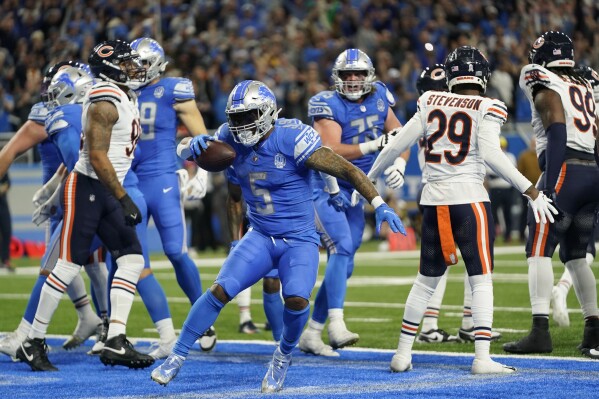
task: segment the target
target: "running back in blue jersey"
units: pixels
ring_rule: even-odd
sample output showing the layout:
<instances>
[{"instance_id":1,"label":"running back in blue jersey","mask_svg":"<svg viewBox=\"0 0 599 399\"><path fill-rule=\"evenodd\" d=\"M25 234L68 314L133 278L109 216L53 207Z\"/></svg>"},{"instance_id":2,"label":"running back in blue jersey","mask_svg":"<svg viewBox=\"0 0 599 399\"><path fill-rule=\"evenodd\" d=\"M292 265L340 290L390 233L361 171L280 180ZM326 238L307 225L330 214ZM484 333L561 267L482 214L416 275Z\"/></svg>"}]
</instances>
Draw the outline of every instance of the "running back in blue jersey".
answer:
<instances>
[{"instance_id":1,"label":"running back in blue jersey","mask_svg":"<svg viewBox=\"0 0 599 399\"><path fill-rule=\"evenodd\" d=\"M303 164L314 151L321 147L320 137L315 130L296 119L278 119L273 130L268 139L253 147L249 148L235 142L226 124L221 126L217 133L218 139L227 142L235 149L237 156L232 166L226 170L230 181L241 186L243 196L248 206L248 215L252 228L267 236L278 238L293 238L304 241L320 242L315 230L314 210L311 195L310 170Z\"/></svg>"},{"instance_id":2,"label":"running back in blue jersey","mask_svg":"<svg viewBox=\"0 0 599 399\"><path fill-rule=\"evenodd\" d=\"M380 136L384 133L384 125L388 115L389 107L395 106L395 101L392 95L383 83L375 82L372 92L360 103L347 100L335 91L324 91L312 97L309 102L308 116L315 120L323 118L333 120L341 126L342 130L341 144L358 144L373 140ZM368 173L378 153L365 155L351 162L363 171ZM348 181L339 180L340 187L348 191L353 190ZM319 174L315 173L315 182L318 187L325 187Z\"/></svg>"},{"instance_id":3,"label":"running back in blue jersey","mask_svg":"<svg viewBox=\"0 0 599 399\"><path fill-rule=\"evenodd\" d=\"M59 151L49 138L38 144L38 149L42 164L42 170L43 184L45 184L54 174L58 168L61 162ZM46 117L48 113L48 110L42 101L33 105L28 116L28 119L40 125L44 126Z\"/></svg>"},{"instance_id":4,"label":"running back in blue jersey","mask_svg":"<svg viewBox=\"0 0 599 399\"><path fill-rule=\"evenodd\" d=\"M82 109L82 104L67 104L56 107L48 113L45 123L45 128L51 142L58 148L61 161L66 167L69 173L72 171L79 157L79 151L81 143L81 135L82 127L81 123Z\"/></svg>"},{"instance_id":5,"label":"running back in blue jersey","mask_svg":"<svg viewBox=\"0 0 599 399\"><path fill-rule=\"evenodd\" d=\"M134 159L132 167L141 180L148 176L155 176L167 172L174 172L178 167L176 152L176 137L178 121L176 112L173 106L178 102L194 99L195 95L191 81L184 78L169 77L160 79L157 83L143 87L137 92L140 111L140 120L142 128L142 134L137 146L141 147L142 155Z\"/></svg>"}]
</instances>

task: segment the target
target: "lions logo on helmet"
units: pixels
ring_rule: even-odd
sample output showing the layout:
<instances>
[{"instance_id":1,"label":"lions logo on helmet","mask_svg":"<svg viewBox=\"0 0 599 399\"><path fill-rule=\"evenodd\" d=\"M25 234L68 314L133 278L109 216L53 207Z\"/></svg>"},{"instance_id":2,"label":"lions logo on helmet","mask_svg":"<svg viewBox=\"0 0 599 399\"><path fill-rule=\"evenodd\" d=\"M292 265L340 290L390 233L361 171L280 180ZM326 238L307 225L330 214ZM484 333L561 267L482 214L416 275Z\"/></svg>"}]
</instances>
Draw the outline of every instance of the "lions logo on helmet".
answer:
<instances>
[{"instance_id":1,"label":"lions logo on helmet","mask_svg":"<svg viewBox=\"0 0 599 399\"><path fill-rule=\"evenodd\" d=\"M446 77L443 64L435 64L434 66L428 67L424 69L419 77L416 82L416 87L419 94L420 95L427 91L433 90L434 91L448 91Z\"/></svg>"},{"instance_id":2,"label":"lions logo on helmet","mask_svg":"<svg viewBox=\"0 0 599 399\"><path fill-rule=\"evenodd\" d=\"M225 112L228 120L229 129L232 134L235 141L249 147L255 145L274 125L280 110L277 110L276 98L273 92L262 82L253 80L246 80L237 84L229 95Z\"/></svg>"},{"instance_id":3,"label":"lions logo on helmet","mask_svg":"<svg viewBox=\"0 0 599 399\"><path fill-rule=\"evenodd\" d=\"M41 94L42 102L47 103L49 102L47 91L51 81L58 71L62 70L69 67L74 67L82 69L86 73L92 77L92 74L89 65L79 62L70 60L68 61L62 61L55 64L49 67L45 73L42 81L40 93Z\"/></svg>"},{"instance_id":4,"label":"lions logo on helmet","mask_svg":"<svg viewBox=\"0 0 599 399\"><path fill-rule=\"evenodd\" d=\"M450 53L447 57L444 65L444 69L447 81L447 85L450 91L456 84L473 84L478 85L482 88L482 92L486 92L486 85L490 76L490 69L489 64L486 58L477 48L470 46L461 46Z\"/></svg>"},{"instance_id":5,"label":"lions logo on helmet","mask_svg":"<svg viewBox=\"0 0 599 399\"><path fill-rule=\"evenodd\" d=\"M146 37L142 38L138 38L131 43L131 48L139 53L142 63L146 69L146 79L144 83L139 86L142 86L151 82L155 79L161 76L164 72L168 63L165 58L165 52L158 42L153 39Z\"/></svg>"},{"instance_id":6,"label":"lions logo on helmet","mask_svg":"<svg viewBox=\"0 0 599 399\"><path fill-rule=\"evenodd\" d=\"M61 105L81 103L88 90L93 86L94 82L93 77L82 69L76 67L69 66L60 69L52 79L47 90L44 102L49 110Z\"/></svg>"},{"instance_id":7,"label":"lions logo on helmet","mask_svg":"<svg viewBox=\"0 0 599 399\"><path fill-rule=\"evenodd\" d=\"M362 51L358 49L347 49L338 56L332 68L332 79L334 83L336 91L351 101L355 101L371 91L375 80L375 70L369 57ZM364 72L359 80L355 80L349 79L349 73Z\"/></svg>"},{"instance_id":8,"label":"lions logo on helmet","mask_svg":"<svg viewBox=\"0 0 599 399\"><path fill-rule=\"evenodd\" d=\"M119 40L108 40L95 46L88 60L89 65L93 74L100 79L117 84L124 85L133 88L145 82L146 74L146 69L142 66L140 56L127 42Z\"/></svg>"},{"instance_id":9,"label":"lions logo on helmet","mask_svg":"<svg viewBox=\"0 0 599 399\"><path fill-rule=\"evenodd\" d=\"M533 44L529 54L530 63L537 64L547 68L552 67L562 67L571 68L575 66L574 55L574 47L571 39L564 33L556 31L548 31L541 35Z\"/></svg>"}]
</instances>

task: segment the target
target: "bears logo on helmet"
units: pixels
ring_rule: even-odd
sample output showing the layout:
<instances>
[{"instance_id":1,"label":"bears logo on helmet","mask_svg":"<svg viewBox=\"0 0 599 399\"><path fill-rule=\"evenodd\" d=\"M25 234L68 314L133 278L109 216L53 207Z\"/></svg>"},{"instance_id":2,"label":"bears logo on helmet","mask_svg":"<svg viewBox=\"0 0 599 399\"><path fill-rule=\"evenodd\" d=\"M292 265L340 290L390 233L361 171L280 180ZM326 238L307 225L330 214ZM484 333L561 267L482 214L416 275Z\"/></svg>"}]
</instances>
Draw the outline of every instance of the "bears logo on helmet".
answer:
<instances>
[{"instance_id":1,"label":"bears logo on helmet","mask_svg":"<svg viewBox=\"0 0 599 399\"><path fill-rule=\"evenodd\" d=\"M431 90L438 91L448 91L446 77L443 64L436 64L432 66L425 68L420 75L416 82L416 88L420 95L427 91Z\"/></svg>"},{"instance_id":2,"label":"bears logo on helmet","mask_svg":"<svg viewBox=\"0 0 599 399\"><path fill-rule=\"evenodd\" d=\"M572 41L568 35L558 31L549 31L542 34L533 44L529 54L529 59L530 63L537 64L547 68L552 67L562 67L571 68L575 66L574 55L574 47Z\"/></svg>"},{"instance_id":3,"label":"bears logo on helmet","mask_svg":"<svg viewBox=\"0 0 599 399\"><path fill-rule=\"evenodd\" d=\"M137 86L141 83L145 82L146 73L145 69L142 65L139 55L127 42L119 40L108 40L95 46L88 60L93 75L103 80L122 85L129 86Z\"/></svg>"}]
</instances>

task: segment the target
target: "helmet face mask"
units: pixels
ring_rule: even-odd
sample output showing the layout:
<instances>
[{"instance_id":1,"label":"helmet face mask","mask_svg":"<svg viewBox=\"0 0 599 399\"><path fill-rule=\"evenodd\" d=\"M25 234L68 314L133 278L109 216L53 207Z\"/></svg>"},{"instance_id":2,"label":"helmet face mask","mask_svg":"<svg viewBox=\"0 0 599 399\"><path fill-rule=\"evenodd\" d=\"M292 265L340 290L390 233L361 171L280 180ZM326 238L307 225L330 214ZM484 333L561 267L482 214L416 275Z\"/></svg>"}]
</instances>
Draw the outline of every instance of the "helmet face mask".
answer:
<instances>
[{"instance_id":1,"label":"helmet face mask","mask_svg":"<svg viewBox=\"0 0 599 399\"><path fill-rule=\"evenodd\" d=\"M416 82L416 88L420 95L427 91L433 90L434 91L446 91L448 90L446 77L443 64L435 64L434 66L428 67L424 69L419 77Z\"/></svg>"},{"instance_id":2,"label":"helmet face mask","mask_svg":"<svg viewBox=\"0 0 599 399\"><path fill-rule=\"evenodd\" d=\"M477 48L470 46L461 46L450 53L445 60L444 69L447 81L447 86L451 92L454 85L463 84L472 84L480 86L483 93L486 91L486 86L491 73L489 64L486 58Z\"/></svg>"},{"instance_id":3,"label":"helmet face mask","mask_svg":"<svg viewBox=\"0 0 599 399\"><path fill-rule=\"evenodd\" d=\"M337 92L352 101L356 101L371 91L375 77L375 70L369 57L362 51L358 49L348 49L343 52L337 57L332 70L332 78Z\"/></svg>"},{"instance_id":4,"label":"helmet face mask","mask_svg":"<svg viewBox=\"0 0 599 399\"><path fill-rule=\"evenodd\" d=\"M145 82L139 85L140 87L149 83L163 74L168 63L165 58L165 54L163 49L158 42L150 38L145 37L134 40L131 44L131 48L136 51L139 55L143 66L146 70L146 75Z\"/></svg>"},{"instance_id":5,"label":"helmet face mask","mask_svg":"<svg viewBox=\"0 0 599 399\"><path fill-rule=\"evenodd\" d=\"M552 67L558 67L571 68L575 66L574 55L574 47L571 39L564 33L556 31L548 31L535 40L529 53L529 59L530 63L537 64L547 68Z\"/></svg>"},{"instance_id":6,"label":"helmet face mask","mask_svg":"<svg viewBox=\"0 0 599 399\"><path fill-rule=\"evenodd\" d=\"M100 79L120 85L135 88L144 83L146 79L146 71L142 64L138 53L126 42L119 40L110 40L98 44L93 50L88 61L93 74Z\"/></svg>"},{"instance_id":7,"label":"helmet face mask","mask_svg":"<svg viewBox=\"0 0 599 399\"><path fill-rule=\"evenodd\" d=\"M228 98L226 109L226 113L230 131L235 141L245 146L250 147L258 143L263 136L267 134L274 125L279 113L277 109L276 98L273 93L263 82L247 80L241 82L234 87Z\"/></svg>"}]
</instances>

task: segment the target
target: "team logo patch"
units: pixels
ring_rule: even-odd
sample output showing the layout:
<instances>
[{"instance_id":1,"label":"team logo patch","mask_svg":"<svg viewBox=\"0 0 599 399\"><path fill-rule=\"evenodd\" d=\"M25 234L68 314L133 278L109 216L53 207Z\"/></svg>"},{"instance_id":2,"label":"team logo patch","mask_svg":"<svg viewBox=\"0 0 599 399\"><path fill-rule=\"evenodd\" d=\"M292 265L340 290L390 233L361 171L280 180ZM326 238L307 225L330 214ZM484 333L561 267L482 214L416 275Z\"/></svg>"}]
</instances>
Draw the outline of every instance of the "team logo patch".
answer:
<instances>
[{"instance_id":1,"label":"team logo patch","mask_svg":"<svg viewBox=\"0 0 599 399\"><path fill-rule=\"evenodd\" d=\"M280 153L277 153L274 158L274 164L276 168L281 169L286 165L286 160L285 156Z\"/></svg>"},{"instance_id":2,"label":"team logo patch","mask_svg":"<svg viewBox=\"0 0 599 399\"><path fill-rule=\"evenodd\" d=\"M253 153L252 156L252 162L255 163L258 161L258 157L256 153Z\"/></svg>"},{"instance_id":3,"label":"team logo patch","mask_svg":"<svg viewBox=\"0 0 599 399\"><path fill-rule=\"evenodd\" d=\"M104 45L106 46L103 46L97 50L97 54L101 57L104 58L108 57L114 53L114 47L113 47L109 45Z\"/></svg>"},{"instance_id":4,"label":"team logo patch","mask_svg":"<svg viewBox=\"0 0 599 399\"><path fill-rule=\"evenodd\" d=\"M377 102L377 109L379 112L383 112L385 108L382 99L378 99Z\"/></svg>"},{"instance_id":5,"label":"team logo patch","mask_svg":"<svg viewBox=\"0 0 599 399\"><path fill-rule=\"evenodd\" d=\"M155 98L161 98L164 94L164 87L160 86L161 87L157 87L154 91L154 93L153 93Z\"/></svg>"},{"instance_id":6,"label":"team logo patch","mask_svg":"<svg viewBox=\"0 0 599 399\"><path fill-rule=\"evenodd\" d=\"M544 45L544 39L543 37L539 37L533 44L533 48L537 49Z\"/></svg>"},{"instance_id":7,"label":"team logo patch","mask_svg":"<svg viewBox=\"0 0 599 399\"><path fill-rule=\"evenodd\" d=\"M366 112L366 107L363 105L360 106L360 111L362 112Z\"/></svg>"}]
</instances>

